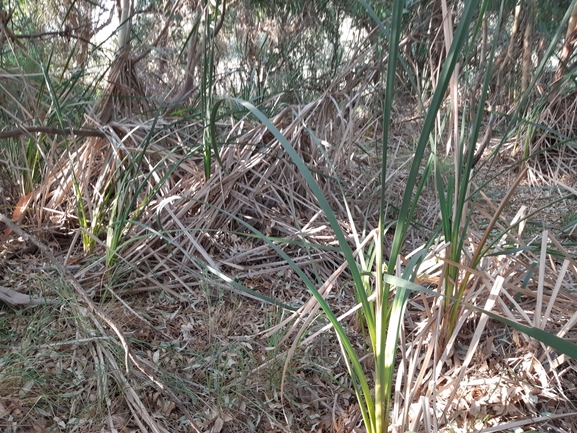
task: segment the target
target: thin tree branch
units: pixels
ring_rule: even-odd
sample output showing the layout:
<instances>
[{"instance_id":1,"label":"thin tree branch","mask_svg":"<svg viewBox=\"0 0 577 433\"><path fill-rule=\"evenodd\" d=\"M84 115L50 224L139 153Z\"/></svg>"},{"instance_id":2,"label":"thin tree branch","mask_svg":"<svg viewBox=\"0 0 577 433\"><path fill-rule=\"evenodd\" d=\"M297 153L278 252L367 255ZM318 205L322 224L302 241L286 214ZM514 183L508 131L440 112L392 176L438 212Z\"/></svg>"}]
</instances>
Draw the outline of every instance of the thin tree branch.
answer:
<instances>
[{"instance_id":1,"label":"thin tree branch","mask_svg":"<svg viewBox=\"0 0 577 433\"><path fill-rule=\"evenodd\" d=\"M12 138L31 133L41 133L57 135L69 135L85 137L100 137L104 138L106 135L102 132L97 130L79 129L64 129L51 127L33 126L25 127L17 129L4 131L0 132L0 139Z\"/></svg>"}]
</instances>

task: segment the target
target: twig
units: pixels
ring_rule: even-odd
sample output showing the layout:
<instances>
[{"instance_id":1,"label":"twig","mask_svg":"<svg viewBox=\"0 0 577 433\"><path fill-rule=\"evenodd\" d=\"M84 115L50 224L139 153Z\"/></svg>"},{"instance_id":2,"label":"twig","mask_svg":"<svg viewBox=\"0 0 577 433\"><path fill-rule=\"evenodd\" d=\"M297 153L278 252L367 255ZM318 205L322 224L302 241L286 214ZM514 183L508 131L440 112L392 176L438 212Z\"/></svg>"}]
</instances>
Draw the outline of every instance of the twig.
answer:
<instances>
[{"instance_id":1,"label":"twig","mask_svg":"<svg viewBox=\"0 0 577 433\"><path fill-rule=\"evenodd\" d=\"M104 138L105 134L102 132L97 130L81 129L66 129L49 127L35 126L30 126L28 127L24 127L12 130L4 131L0 132L0 139L11 138L31 133L42 133L60 135L73 135L87 137L100 137Z\"/></svg>"},{"instance_id":2,"label":"twig","mask_svg":"<svg viewBox=\"0 0 577 433\"><path fill-rule=\"evenodd\" d=\"M0 300L12 305L34 305L55 304L59 301L50 299L46 299L42 297L32 296L21 293L15 291L2 286L0 286Z\"/></svg>"}]
</instances>

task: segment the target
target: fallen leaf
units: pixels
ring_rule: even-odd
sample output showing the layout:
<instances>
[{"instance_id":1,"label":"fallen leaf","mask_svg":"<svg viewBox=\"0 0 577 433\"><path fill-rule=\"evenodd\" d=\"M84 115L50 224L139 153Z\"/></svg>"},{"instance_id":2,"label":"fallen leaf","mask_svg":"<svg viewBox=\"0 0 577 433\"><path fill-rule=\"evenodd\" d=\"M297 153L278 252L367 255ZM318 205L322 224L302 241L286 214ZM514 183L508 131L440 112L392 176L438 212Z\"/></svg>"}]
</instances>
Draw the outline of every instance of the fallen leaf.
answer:
<instances>
[{"instance_id":1,"label":"fallen leaf","mask_svg":"<svg viewBox=\"0 0 577 433\"><path fill-rule=\"evenodd\" d=\"M221 430L224 425L224 421L219 417L215 420L213 427L211 429L211 433L220 433Z\"/></svg>"},{"instance_id":2,"label":"fallen leaf","mask_svg":"<svg viewBox=\"0 0 577 433\"><path fill-rule=\"evenodd\" d=\"M32 193L28 193L20 198L18 202L15 207L12 217L12 221L18 224L21 223L31 199ZM4 244L8 238L11 232L10 227L6 227L5 231L0 244Z\"/></svg>"}]
</instances>

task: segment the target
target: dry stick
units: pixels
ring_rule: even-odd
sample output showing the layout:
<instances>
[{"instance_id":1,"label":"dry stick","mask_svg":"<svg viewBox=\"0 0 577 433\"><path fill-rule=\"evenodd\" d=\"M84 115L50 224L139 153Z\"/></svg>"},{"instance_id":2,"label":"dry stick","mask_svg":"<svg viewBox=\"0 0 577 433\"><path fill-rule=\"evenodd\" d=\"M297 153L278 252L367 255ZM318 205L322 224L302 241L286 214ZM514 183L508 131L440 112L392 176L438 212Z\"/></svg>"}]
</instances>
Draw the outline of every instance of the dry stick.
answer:
<instances>
[{"instance_id":1,"label":"dry stick","mask_svg":"<svg viewBox=\"0 0 577 433\"><path fill-rule=\"evenodd\" d=\"M5 287L0 286L0 301L3 301L11 305L34 305L55 304L59 302L57 300L47 299L40 296L34 296L23 294Z\"/></svg>"},{"instance_id":2,"label":"dry stick","mask_svg":"<svg viewBox=\"0 0 577 433\"><path fill-rule=\"evenodd\" d=\"M511 422L497 426L492 427L484 429L479 431L479 433L489 433L503 431L520 427L531 424L534 424L561 418L573 417L577 416L577 412L571 412L573 413L555 414L545 416L533 417L527 418L523 420Z\"/></svg>"},{"instance_id":3,"label":"dry stick","mask_svg":"<svg viewBox=\"0 0 577 433\"><path fill-rule=\"evenodd\" d=\"M128 360L130 359L136 368L157 386L161 391L165 391L174 402L185 415L197 433L202 431L197 427L188 411L182 402L176 395L149 372L150 367L145 368L142 364L132 352L124 335L115 322L94 303L87 294L71 272L63 265L58 260L52 253L49 248L34 236L26 232L2 213L0 213L0 221L7 225L13 232L36 245L66 280L68 280L82 300L86 303L90 311L108 324L117 335L122 345L125 352L125 360L126 372L129 373L129 364Z\"/></svg>"},{"instance_id":4,"label":"dry stick","mask_svg":"<svg viewBox=\"0 0 577 433\"><path fill-rule=\"evenodd\" d=\"M509 190L496 211L493 217L485 231L481 240L478 245L470 262L475 264L482 251L483 246L485 245L492 230L497 223L504 209L509 202L513 194L516 190L518 185L522 181L525 176L527 171L527 166L521 172Z\"/></svg>"},{"instance_id":5,"label":"dry stick","mask_svg":"<svg viewBox=\"0 0 577 433\"><path fill-rule=\"evenodd\" d=\"M485 150L489 143L491 142L494 123L494 116L492 112L490 115L489 123L482 142L478 149L473 158L471 167L474 168L482 158Z\"/></svg>"},{"instance_id":6,"label":"dry stick","mask_svg":"<svg viewBox=\"0 0 577 433\"><path fill-rule=\"evenodd\" d=\"M107 137L103 132L97 130L83 129L66 129L49 127L35 126L26 126L18 129L4 131L0 132L0 139L12 138L31 133L42 133L58 135L71 135L87 137Z\"/></svg>"}]
</instances>

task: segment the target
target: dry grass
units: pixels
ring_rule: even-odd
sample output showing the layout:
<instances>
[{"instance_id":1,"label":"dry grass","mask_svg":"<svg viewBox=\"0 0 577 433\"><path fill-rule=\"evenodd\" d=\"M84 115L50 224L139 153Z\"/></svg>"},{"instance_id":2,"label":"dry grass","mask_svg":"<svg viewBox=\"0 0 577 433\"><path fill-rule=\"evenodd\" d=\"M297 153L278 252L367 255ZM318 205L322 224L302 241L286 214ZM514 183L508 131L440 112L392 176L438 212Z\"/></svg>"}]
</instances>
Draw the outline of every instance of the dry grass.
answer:
<instances>
[{"instance_id":1,"label":"dry grass","mask_svg":"<svg viewBox=\"0 0 577 433\"><path fill-rule=\"evenodd\" d=\"M282 341L288 327L272 328L287 317L282 309L253 300L210 274L203 262L256 292L294 306L305 305L311 297L293 273L268 245L244 234L243 225L222 210L248 223L269 236L311 243L309 248L287 243L282 249L322 284L344 262L337 251L328 251L320 245L337 246L305 183L263 127L245 127L246 132L221 151L222 169L216 165L213 176L205 182L198 157L184 158L147 207L141 225L134 225L126 236L133 241L118 251L118 266L107 272L102 256L105 248L99 240L94 254L84 254L80 240L59 230L39 233L82 287L128 339L129 346L146 375L131 363L125 371L125 350L105 324L78 301L69 284L38 251L25 251L30 244L12 235L3 254L3 286L58 303L25 308L4 307L1 316L5 354L2 359L0 410L4 431L94 431L99 430L194 431L191 420L200 431L360 431L358 414L336 339L328 332L314 334L325 325L322 316L314 317L305 337L291 358L280 394L284 363L292 340ZM441 346L439 336L442 317L439 298L423 292L411 298L401 341L393 418L398 429L411 427L414 431L500 431L518 428L572 432L576 430L574 361L560 357L510 329L471 312L462 312L458 337ZM473 277L466 301L573 340L575 264L568 253L565 261L530 250L515 254L485 258ZM334 106L329 97L303 107L288 109L273 120L309 164L350 232L340 197L342 186L356 221L364 221L378 188L376 174L370 174L370 155L362 156L346 145L364 137L362 128L339 145L323 146L334 166L327 166L319 149L305 129L320 131ZM99 192L90 186L106 183L118 158L118 131L133 133L123 142L123 153L137 152L138 137L145 137L147 125L115 124L108 130L109 140L89 139L72 155L87 201ZM74 198L64 161L35 195L56 227L62 227L73 208ZM326 294L339 315L352 311L355 303L344 272ZM424 264L422 282L434 291L442 271L443 245L436 246ZM150 162L179 157L179 153L164 143L180 136L167 128L146 151ZM354 313L342 319L360 349L365 343ZM392 182L403 182L403 164L395 160ZM482 225L471 233L471 250L482 234ZM515 230L509 240L521 246L524 233ZM433 207L420 213L424 217L435 212ZM543 237L557 243L550 232ZM342 156L356 154L349 162ZM368 217L367 230L375 223Z\"/></svg>"},{"instance_id":2,"label":"dry grass","mask_svg":"<svg viewBox=\"0 0 577 433\"><path fill-rule=\"evenodd\" d=\"M309 431L314 427L323 431L348 431L358 417L336 341L328 332L305 341L290 363L282 401L279 391L286 344L279 345L283 330L267 336L262 333L281 320L283 311L231 293L207 281L193 289L179 291L177 298L165 292L130 293L134 282L118 282L113 289L101 295L100 306L128 337L133 352L157 380L173 392L162 392L134 368L127 375L123 366L123 351L113 335L79 304L66 281L60 279L53 268L40 262L41 257L27 255L6 263L2 284L58 301L57 307L50 305L4 310L1 316L5 354L3 358L1 408L5 431L51 431L62 429L77 431L117 430L190 431L183 414L171 397L174 392L186 407L201 431ZM459 337L444 347L438 345L439 298L419 293L410 300L400 352L394 419L402 424L403 413L416 431L429 424L432 431L471 431L482 426L485 431L502 431L515 425L542 430L573 431L575 406L574 364L493 321L484 322L477 314L462 314ZM486 307L490 288L495 289L496 310L531 325L537 318L529 313L541 302L542 319L539 326L573 340L575 297L568 289L575 284L575 267L569 260L561 266L546 260L539 263L547 276L541 285L537 276L525 283L526 271L537 257L527 253L517 258L489 259L484 262L466 301ZM251 279L254 289L277 295L307 297L297 282L284 274L282 284L267 276ZM354 306L345 285L333 299L345 312ZM356 321L348 318L350 334L362 345L362 335L356 333ZM433 282L439 265L429 262L428 281ZM94 278L86 273L78 279L86 288ZM563 415L558 418L536 420L545 413ZM324 323L316 321L310 332Z\"/></svg>"},{"instance_id":3,"label":"dry grass","mask_svg":"<svg viewBox=\"0 0 577 433\"><path fill-rule=\"evenodd\" d=\"M3 245L0 287L47 301L25 307L1 305L0 320L3 353L0 359L0 423L4 431L124 431L299 432L311 431L362 432L360 417L339 345L300 279L269 245L248 232L246 223L275 241L316 282L343 323L361 354L368 344L355 311L354 295L339 247L305 181L267 129L244 118L219 127L224 145L219 151L223 166L214 163L212 176L206 181L202 167L201 124L164 118L157 122L113 122L97 128L106 136L73 140L69 152L53 159L43 183L29 196L29 229L57 256L53 259L16 232ZM454 338L442 343L442 299L436 295L444 270L444 244L440 241L427 252L419 282L426 290L411 297L401 336L393 411L393 431L437 431L444 432L542 430L569 432L577 430L575 362L534 343L525 336L473 311L462 310ZM307 105L287 107L272 120L311 169L354 245L354 231L369 233L375 228L380 184L374 140L378 139L377 121L361 111L368 81L355 84L356 95L334 88ZM495 245L495 250L531 245L514 253L486 256L472 278L464 301L574 341L576 263L551 230L528 233L531 227L519 225ZM105 228L112 205L103 197L130 169L139 175L125 187L124 203L137 203L121 228L124 242L112 251L104 245L105 232L93 231L94 250L86 251L76 217L80 196L91 221L101 218ZM412 145L413 110L405 108L391 138L390 176L386 181L392 213L404 187ZM488 194L477 206L466 249L472 254L502 197ZM516 215L531 213L540 204L517 192L496 227L502 230L513 225ZM432 185L417 210L419 222L428 228L436 225L438 206ZM563 184L561 169L541 172L532 167L526 189L553 178ZM430 233L418 228L411 229L404 256L417 253ZM507 189L513 181L501 176L489 188ZM264 296L292 307L296 313L261 301ZM559 256L542 253L546 245L559 251ZM106 266L105 254L115 255L114 266ZM370 354L363 360L367 371L373 367ZM76 283L91 301L82 302ZM349 217L343 203L344 195L351 213ZM57 272L61 264L69 273Z\"/></svg>"}]
</instances>

